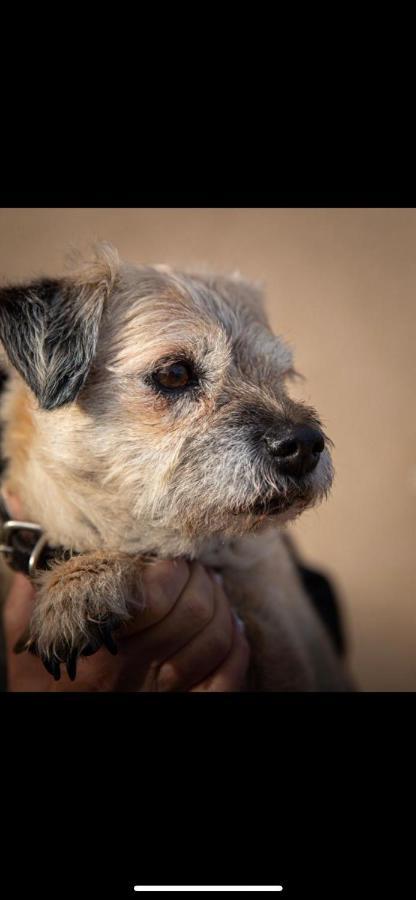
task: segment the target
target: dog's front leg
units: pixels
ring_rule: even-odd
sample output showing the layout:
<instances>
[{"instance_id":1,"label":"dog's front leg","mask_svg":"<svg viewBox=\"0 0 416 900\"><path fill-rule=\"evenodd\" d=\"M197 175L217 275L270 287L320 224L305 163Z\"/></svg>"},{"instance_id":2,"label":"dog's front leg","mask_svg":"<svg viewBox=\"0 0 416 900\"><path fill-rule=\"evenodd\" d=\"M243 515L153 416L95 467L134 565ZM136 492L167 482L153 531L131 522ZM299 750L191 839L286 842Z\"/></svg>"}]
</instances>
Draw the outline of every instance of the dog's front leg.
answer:
<instances>
[{"instance_id":1,"label":"dog's front leg","mask_svg":"<svg viewBox=\"0 0 416 900\"><path fill-rule=\"evenodd\" d=\"M60 664L65 663L70 678L74 681L78 656L91 655L104 644L110 652L117 652L112 632L131 618L132 610L140 609L144 602L141 587L141 574L146 563L145 559L118 552L95 551L75 556L68 561L56 564L49 570L40 574L36 580L36 603L30 625L28 640L23 641L20 649L26 649L40 657L47 669L57 680L60 676Z\"/></svg>"}]
</instances>

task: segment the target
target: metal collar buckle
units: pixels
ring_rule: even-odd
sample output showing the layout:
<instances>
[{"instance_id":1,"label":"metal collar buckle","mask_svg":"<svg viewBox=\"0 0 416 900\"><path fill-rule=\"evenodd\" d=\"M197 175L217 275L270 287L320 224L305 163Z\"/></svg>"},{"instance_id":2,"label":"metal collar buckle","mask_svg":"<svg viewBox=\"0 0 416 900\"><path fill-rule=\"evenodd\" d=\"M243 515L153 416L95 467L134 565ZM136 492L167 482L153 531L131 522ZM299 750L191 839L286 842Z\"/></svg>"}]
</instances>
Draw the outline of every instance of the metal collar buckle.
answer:
<instances>
[{"instance_id":1,"label":"metal collar buckle","mask_svg":"<svg viewBox=\"0 0 416 900\"><path fill-rule=\"evenodd\" d=\"M17 550L28 555L27 569L30 576L33 576L37 567L43 549L47 543L47 538L41 527L34 523L10 519L2 523L1 533L2 541L0 545L0 552L9 556L8 563L13 566L13 555L16 555ZM23 540L19 549L15 546L14 539L19 537L22 531L33 533L37 538L32 550Z\"/></svg>"}]
</instances>

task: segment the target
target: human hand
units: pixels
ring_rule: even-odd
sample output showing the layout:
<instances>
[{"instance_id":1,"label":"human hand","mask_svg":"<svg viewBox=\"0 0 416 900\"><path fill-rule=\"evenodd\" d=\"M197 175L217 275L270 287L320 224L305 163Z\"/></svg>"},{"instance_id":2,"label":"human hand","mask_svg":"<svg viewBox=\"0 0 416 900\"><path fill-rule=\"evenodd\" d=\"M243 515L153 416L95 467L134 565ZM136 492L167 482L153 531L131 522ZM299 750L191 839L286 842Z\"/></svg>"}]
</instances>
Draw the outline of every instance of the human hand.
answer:
<instances>
[{"instance_id":1,"label":"human hand","mask_svg":"<svg viewBox=\"0 0 416 900\"><path fill-rule=\"evenodd\" d=\"M35 597L33 585L21 573L15 576L3 610L7 657L8 688L9 692L184 692L233 692L243 690L249 662L249 647L243 632L230 608L221 583L217 576L197 562L188 564L183 560L156 562L145 569L142 579L146 602L145 610L136 614L133 619L116 634L118 654L112 657L104 647L93 655L79 659L77 679L72 683L64 671L58 683L47 673L39 659L26 652L15 654L13 648L28 626Z\"/></svg>"}]
</instances>

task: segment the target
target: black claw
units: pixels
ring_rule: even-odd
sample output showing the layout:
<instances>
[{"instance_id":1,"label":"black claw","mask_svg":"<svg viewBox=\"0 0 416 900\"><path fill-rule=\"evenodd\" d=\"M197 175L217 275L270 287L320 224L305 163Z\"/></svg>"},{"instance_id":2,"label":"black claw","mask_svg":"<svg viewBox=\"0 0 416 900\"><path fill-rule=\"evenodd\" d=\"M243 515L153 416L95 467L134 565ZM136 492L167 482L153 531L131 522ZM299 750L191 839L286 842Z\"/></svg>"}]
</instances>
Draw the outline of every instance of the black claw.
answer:
<instances>
[{"instance_id":1,"label":"black claw","mask_svg":"<svg viewBox=\"0 0 416 900\"><path fill-rule=\"evenodd\" d=\"M77 652L73 651L66 663L66 667L68 675L71 681L74 681L76 677L77 663Z\"/></svg>"},{"instance_id":2,"label":"black claw","mask_svg":"<svg viewBox=\"0 0 416 900\"><path fill-rule=\"evenodd\" d=\"M60 664L59 660L55 657L51 659L45 656L42 656L42 661L45 668L48 672L57 682L60 678Z\"/></svg>"},{"instance_id":3,"label":"black claw","mask_svg":"<svg viewBox=\"0 0 416 900\"><path fill-rule=\"evenodd\" d=\"M52 673L55 680L55 681L59 681L60 679L61 674L60 669L60 662L55 658L54 657L53 664L53 671Z\"/></svg>"},{"instance_id":4,"label":"black claw","mask_svg":"<svg viewBox=\"0 0 416 900\"><path fill-rule=\"evenodd\" d=\"M106 647L112 655L116 655L118 653L118 649L116 644L113 638L111 633L110 626L102 627L102 636L103 642Z\"/></svg>"},{"instance_id":5,"label":"black claw","mask_svg":"<svg viewBox=\"0 0 416 900\"><path fill-rule=\"evenodd\" d=\"M53 675L53 669L52 664L49 658L43 657L42 658L42 662L45 668L50 675Z\"/></svg>"},{"instance_id":6,"label":"black claw","mask_svg":"<svg viewBox=\"0 0 416 900\"><path fill-rule=\"evenodd\" d=\"M94 644L88 643L84 648L81 653L82 656L90 656L94 654L97 651L98 647L93 645Z\"/></svg>"},{"instance_id":7,"label":"black claw","mask_svg":"<svg viewBox=\"0 0 416 900\"><path fill-rule=\"evenodd\" d=\"M59 681L61 676L60 668L60 664L58 661L54 661L54 667L53 676L55 681Z\"/></svg>"},{"instance_id":8,"label":"black claw","mask_svg":"<svg viewBox=\"0 0 416 900\"><path fill-rule=\"evenodd\" d=\"M13 648L13 652L16 654L20 654L28 649L28 645L30 638L29 632L27 629L21 636L17 641Z\"/></svg>"}]
</instances>

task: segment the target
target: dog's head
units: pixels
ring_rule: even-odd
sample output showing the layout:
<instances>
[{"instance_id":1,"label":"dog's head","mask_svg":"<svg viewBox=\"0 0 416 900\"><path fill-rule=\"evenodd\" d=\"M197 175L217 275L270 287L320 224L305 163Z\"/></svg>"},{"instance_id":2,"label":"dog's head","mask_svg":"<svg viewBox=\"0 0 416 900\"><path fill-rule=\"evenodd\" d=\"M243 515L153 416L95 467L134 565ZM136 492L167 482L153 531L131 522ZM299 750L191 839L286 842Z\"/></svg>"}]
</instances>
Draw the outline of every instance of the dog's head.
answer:
<instances>
[{"instance_id":1,"label":"dog's head","mask_svg":"<svg viewBox=\"0 0 416 900\"><path fill-rule=\"evenodd\" d=\"M55 433L49 454L81 477L92 478L101 496L111 497L116 514L117 503L130 510L132 522L149 535L149 550L157 533L163 541L172 533L181 552L189 552L204 537L248 532L268 520L283 521L323 498L332 483L332 468L327 439L314 410L290 398L287 386L294 372L291 352L281 339L271 334L257 289L240 278L186 274L163 267L135 267L119 263L113 250L102 248L93 264L62 280L44 280L0 291L0 335L12 366L20 373L37 399L40 417L50 416L51 430L72 418L74 427L70 451L63 446L70 432L69 427Z\"/></svg>"}]
</instances>

